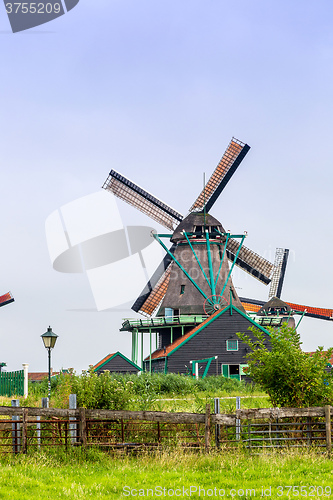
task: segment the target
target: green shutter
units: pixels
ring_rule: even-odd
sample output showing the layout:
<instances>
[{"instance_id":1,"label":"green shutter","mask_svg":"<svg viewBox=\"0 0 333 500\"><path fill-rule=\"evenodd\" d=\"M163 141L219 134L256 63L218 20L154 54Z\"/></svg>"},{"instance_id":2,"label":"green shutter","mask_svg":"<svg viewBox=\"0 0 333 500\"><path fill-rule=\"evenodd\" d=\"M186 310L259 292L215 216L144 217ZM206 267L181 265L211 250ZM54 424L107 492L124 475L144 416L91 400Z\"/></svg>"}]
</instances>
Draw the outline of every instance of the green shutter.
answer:
<instances>
[{"instance_id":1,"label":"green shutter","mask_svg":"<svg viewBox=\"0 0 333 500\"><path fill-rule=\"evenodd\" d=\"M229 378L229 365L224 365L223 363L222 368L222 375L227 378Z\"/></svg>"},{"instance_id":2,"label":"green shutter","mask_svg":"<svg viewBox=\"0 0 333 500\"><path fill-rule=\"evenodd\" d=\"M243 376L241 375L246 375L245 371L244 373L244 368L247 368L248 366L248 364L240 364L240 375Z\"/></svg>"}]
</instances>

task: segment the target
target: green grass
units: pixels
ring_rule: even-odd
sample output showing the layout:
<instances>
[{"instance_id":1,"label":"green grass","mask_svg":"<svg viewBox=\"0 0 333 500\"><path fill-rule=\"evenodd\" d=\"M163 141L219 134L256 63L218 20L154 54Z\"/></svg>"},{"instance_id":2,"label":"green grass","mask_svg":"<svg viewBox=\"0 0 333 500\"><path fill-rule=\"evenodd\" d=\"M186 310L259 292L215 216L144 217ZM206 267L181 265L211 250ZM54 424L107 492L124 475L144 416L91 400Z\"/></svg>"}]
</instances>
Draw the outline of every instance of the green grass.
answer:
<instances>
[{"instance_id":1,"label":"green grass","mask_svg":"<svg viewBox=\"0 0 333 500\"><path fill-rule=\"evenodd\" d=\"M78 449L69 454L36 454L2 459L0 463L1 469L0 498L14 500L86 499L93 498L105 500L127 498L133 498L134 493L144 498L159 497L155 494L147 496L147 489L152 489L154 493L161 491L154 488L167 488L160 498L171 498L171 491L168 496L168 489L178 490L178 497L188 498L192 486L192 498L202 498L204 489L207 495L218 499L218 489L225 490L225 498L231 498L230 491L237 498L249 498L254 496L262 498L262 491L271 487L271 498L293 498L311 493L313 498L329 498L326 494L321 495L321 488L317 494L316 487L329 488L333 482L333 464L331 460L313 451L280 455L276 453L270 455L252 456L240 450L230 453L211 454L211 455L184 453L180 451L155 455L144 454L136 457L113 457L95 450L89 450L85 454ZM291 486L296 488L287 496L287 489L281 490L279 486ZM303 487L303 495L296 495L298 487ZM194 489L199 487L203 489L200 497ZM132 495L126 496L122 493L131 491ZM188 495L183 496L183 486ZM213 495L216 487L217 496Z\"/></svg>"},{"instance_id":2,"label":"green grass","mask_svg":"<svg viewBox=\"0 0 333 500\"><path fill-rule=\"evenodd\" d=\"M268 396L263 393L258 393L252 396L244 395L238 392L226 395L217 391L216 393L206 392L200 392L182 397L172 394L168 395L158 396L152 405L154 410L173 412L184 412L203 413L208 402L211 406L211 411L214 412L214 397L220 397L220 413L235 413L236 407L236 395L241 397L241 408L267 408L271 406L269 402Z\"/></svg>"}]
</instances>

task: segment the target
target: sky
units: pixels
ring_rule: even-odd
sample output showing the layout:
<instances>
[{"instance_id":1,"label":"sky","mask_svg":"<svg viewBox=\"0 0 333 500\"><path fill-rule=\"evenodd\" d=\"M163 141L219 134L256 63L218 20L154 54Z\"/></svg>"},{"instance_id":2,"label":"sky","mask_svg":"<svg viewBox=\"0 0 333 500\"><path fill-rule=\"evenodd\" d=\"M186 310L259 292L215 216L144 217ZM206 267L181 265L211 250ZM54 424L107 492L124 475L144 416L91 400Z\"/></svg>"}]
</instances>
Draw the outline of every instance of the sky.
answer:
<instances>
[{"instance_id":1,"label":"sky","mask_svg":"<svg viewBox=\"0 0 333 500\"><path fill-rule=\"evenodd\" d=\"M67 204L100 191L110 169L115 169L185 215L202 188L203 173L208 177L217 165L232 136L250 145L250 151L210 212L234 233L248 232L246 246L273 261L276 247L290 248L290 255L282 297L286 301L312 306L332 308L331 223L333 208L332 192L333 40L333 8L330 1L208 0L98 0L91 2L80 0L79 4L64 16L36 28L13 34L4 7L0 5L0 117L1 205L0 295L10 290L16 301L0 309L1 358L10 372L29 362L29 371L47 371L47 353L39 336L50 326L60 336L52 353L52 365L55 370L72 367L79 372L117 350L130 357L131 334L118 332L123 318L136 316L130 308L132 301L98 312L86 274L56 272L53 268L46 239L45 222L51 214ZM299 328L305 351L333 345L333 322L304 318ZM239 295L264 300L268 298L268 288L236 269L233 276ZM118 209L124 224L159 227L144 215L119 200Z\"/></svg>"}]
</instances>

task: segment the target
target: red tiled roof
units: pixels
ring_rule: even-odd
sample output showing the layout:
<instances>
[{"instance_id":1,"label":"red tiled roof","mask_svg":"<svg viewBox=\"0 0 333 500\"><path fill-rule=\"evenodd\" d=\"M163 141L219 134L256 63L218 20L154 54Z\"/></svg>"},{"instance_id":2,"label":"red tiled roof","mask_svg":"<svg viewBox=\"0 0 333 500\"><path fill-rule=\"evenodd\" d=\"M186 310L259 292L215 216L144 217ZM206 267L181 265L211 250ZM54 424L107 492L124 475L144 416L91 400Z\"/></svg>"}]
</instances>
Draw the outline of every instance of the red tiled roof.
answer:
<instances>
[{"instance_id":1,"label":"red tiled roof","mask_svg":"<svg viewBox=\"0 0 333 500\"><path fill-rule=\"evenodd\" d=\"M117 353L113 353L108 355L95 365L93 367L94 371L95 370L106 362Z\"/></svg>"},{"instance_id":2,"label":"red tiled roof","mask_svg":"<svg viewBox=\"0 0 333 500\"><path fill-rule=\"evenodd\" d=\"M329 361L332 365L333 367L333 353ZM312 352L306 352L306 354L310 354L311 355L315 354L315 351L310 351ZM326 352L328 351L323 351L324 354L328 353Z\"/></svg>"},{"instance_id":3,"label":"red tiled roof","mask_svg":"<svg viewBox=\"0 0 333 500\"><path fill-rule=\"evenodd\" d=\"M33 372L28 374L28 380L34 382L41 381L46 378L48 377L48 372ZM58 372L52 372L52 376L57 375L60 373Z\"/></svg>"}]
</instances>

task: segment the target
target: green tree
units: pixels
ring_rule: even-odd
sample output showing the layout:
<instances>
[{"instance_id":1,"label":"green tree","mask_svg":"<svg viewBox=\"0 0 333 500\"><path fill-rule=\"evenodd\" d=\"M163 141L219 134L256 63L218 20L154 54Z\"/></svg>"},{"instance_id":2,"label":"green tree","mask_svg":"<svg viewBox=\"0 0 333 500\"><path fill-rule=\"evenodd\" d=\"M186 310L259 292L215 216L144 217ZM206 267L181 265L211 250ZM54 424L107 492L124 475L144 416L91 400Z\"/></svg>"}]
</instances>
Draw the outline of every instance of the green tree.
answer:
<instances>
[{"instance_id":1,"label":"green tree","mask_svg":"<svg viewBox=\"0 0 333 500\"><path fill-rule=\"evenodd\" d=\"M283 325L278 329L269 328L271 349L267 345L267 336L261 331L254 327L249 328L253 334L237 333L238 337L252 349L247 355L248 373L254 383L259 385L269 396L274 407L298 407L321 406L333 403L333 371L327 371L333 348L324 351L320 346L315 353L310 354L302 351L300 336L295 329Z\"/></svg>"}]
</instances>

